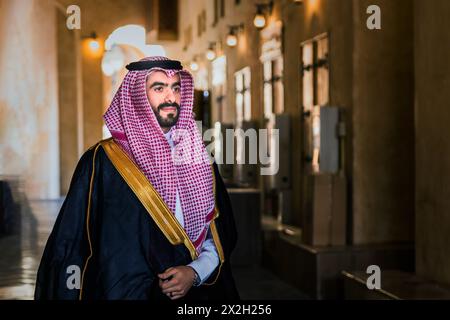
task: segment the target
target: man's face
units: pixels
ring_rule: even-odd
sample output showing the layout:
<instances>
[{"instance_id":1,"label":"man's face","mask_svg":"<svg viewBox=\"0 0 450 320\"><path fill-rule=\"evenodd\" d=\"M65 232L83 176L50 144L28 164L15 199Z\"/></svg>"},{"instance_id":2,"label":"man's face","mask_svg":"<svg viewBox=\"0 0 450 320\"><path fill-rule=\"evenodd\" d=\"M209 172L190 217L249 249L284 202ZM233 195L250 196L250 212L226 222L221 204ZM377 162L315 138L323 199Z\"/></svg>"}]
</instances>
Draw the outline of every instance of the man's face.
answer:
<instances>
[{"instance_id":1,"label":"man's face","mask_svg":"<svg viewBox=\"0 0 450 320\"><path fill-rule=\"evenodd\" d=\"M180 111L180 99L181 93L180 76L177 74L169 78L163 71L154 71L147 77L146 86L148 100L155 114L159 124L164 132L168 132L173 125L175 125L178 119Z\"/></svg>"}]
</instances>

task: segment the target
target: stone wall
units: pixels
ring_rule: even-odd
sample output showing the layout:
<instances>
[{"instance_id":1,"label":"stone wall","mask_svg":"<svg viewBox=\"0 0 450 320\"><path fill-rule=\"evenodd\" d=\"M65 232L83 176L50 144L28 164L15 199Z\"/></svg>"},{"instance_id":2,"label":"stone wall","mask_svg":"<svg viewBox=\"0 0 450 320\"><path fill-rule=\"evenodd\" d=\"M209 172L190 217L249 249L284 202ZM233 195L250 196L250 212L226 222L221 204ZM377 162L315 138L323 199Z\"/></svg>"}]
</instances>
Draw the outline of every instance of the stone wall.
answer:
<instances>
[{"instance_id":1,"label":"stone wall","mask_svg":"<svg viewBox=\"0 0 450 320\"><path fill-rule=\"evenodd\" d=\"M0 41L1 45L0 56L0 121L0 174L19 175L23 179L27 194L29 198L55 198L59 196L58 97L56 41L56 10L51 1L31 0L20 0L14 1L0 0Z\"/></svg>"},{"instance_id":2,"label":"stone wall","mask_svg":"<svg viewBox=\"0 0 450 320\"><path fill-rule=\"evenodd\" d=\"M449 252L450 240L450 190L449 186L450 168L450 142L448 138L450 134L450 114L449 110L450 90L450 64L448 58L450 54L450 44L449 33L450 21L448 17L450 10L450 2L445 0L436 0L430 1L416 0L414 16L415 20L414 38L415 42L415 83L416 97L415 101L416 129L416 137L415 148L416 164L415 168L416 180L415 194L416 198L416 271L418 275L431 280L443 283L450 284L450 257Z\"/></svg>"}]
</instances>

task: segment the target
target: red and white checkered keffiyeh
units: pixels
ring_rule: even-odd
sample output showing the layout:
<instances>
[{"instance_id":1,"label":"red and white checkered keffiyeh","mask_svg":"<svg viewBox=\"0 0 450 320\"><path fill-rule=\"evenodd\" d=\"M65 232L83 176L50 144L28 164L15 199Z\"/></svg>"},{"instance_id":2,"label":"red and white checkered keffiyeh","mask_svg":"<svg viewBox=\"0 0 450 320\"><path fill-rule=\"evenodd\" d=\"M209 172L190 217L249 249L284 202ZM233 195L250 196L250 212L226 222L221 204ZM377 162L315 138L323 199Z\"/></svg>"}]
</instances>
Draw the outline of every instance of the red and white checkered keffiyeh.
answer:
<instances>
[{"instance_id":1,"label":"red and white checkered keffiyeh","mask_svg":"<svg viewBox=\"0 0 450 320\"><path fill-rule=\"evenodd\" d=\"M168 70L157 68L147 70L131 71L127 73L110 106L104 116L105 122L113 138L137 165L161 196L173 213L175 212L177 188L178 188L184 220L184 227L198 252L206 236L209 224L214 214L214 200L212 171L207 153L193 117L193 105L194 91L192 75L185 70ZM160 70L164 72L170 77L178 72L180 76L181 88L180 114L177 123L171 130L176 154L185 160L190 157L195 161L176 161L166 138L147 99L146 86L146 79L149 73L155 70ZM164 57L150 57L142 60L169 60Z\"/></svg>"}]
</instances>

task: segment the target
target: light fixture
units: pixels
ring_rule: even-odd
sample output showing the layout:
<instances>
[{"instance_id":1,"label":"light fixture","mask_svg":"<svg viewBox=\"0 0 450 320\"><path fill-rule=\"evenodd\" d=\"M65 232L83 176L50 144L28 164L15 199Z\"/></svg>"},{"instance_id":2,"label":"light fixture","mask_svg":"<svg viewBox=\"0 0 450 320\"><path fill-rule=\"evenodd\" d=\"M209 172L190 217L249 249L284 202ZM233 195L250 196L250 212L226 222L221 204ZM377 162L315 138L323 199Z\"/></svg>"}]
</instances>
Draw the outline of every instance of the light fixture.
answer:
<instances>
[{"instance_id":1,"label":"light fixture","mask_svg":"<svg viewBox=\"0 0 450 320\"><path fill-rule=\"evenodd\" d=\"M210 61L214 60L216 56L215 47L215 42L210 42L209 48L208 49L206 53L206 58Z\"/></svg>"},{"instance_id":2,"label":"light fixture","mask_svg":"<svg viewBox=\"0 0 450 320\"><path fill-rule=\"evenodd\" d=\"M232 29L228 35L227 34L227 39L226 41L228 46L233 47L237 45L237 37Z\"/></svg>"},{"instance_id":3,"label":"light fixture","mask_svg":"<svg viewBox=\"0 0 450 320\"><path fill-rule=\"evenodd\" d=\"M94 53L98 52L99 48L100 50L100 45L97 39L97 36L95 32L92 32L90 36L89 37L89 41L88 45L91 51Z\"/></svg>"},{"instance_id":4,"label":"light fixture","mask_svg":"<svg viewBox=\"0 0 450 320\"><path fill-rule=\"evenodd\" d=\"M256 4L257 10L253 22L255 27L259 29L263 29L266 24L266 21L265 12L268 12L269 16L272 12L274 3L273 4L273 0L272 0L267 3L263 4L263 3Z\"/></svg>"},{"instance_id":5,"label":"light fixture","mask_svg":"<svg viewBox=\"0 0 450 320\"><path fill-rule=\"evenodd\" d=\"M264 15L261 10L259 6L257 9L257 12L254 18L253 22L256 28L260 29L264 27L266 22L265 16Z\"/></svg>"},{"instance_id":6,"label":"light fixture","mask_svg":"<svg viewBox=\"0 0 450 320\"><path fill-rule=\"evenodd\" d=\"M243 24L229 26L229 32L226 39L226 42L229 47L233 47L237 45L237 41L238 41L237 37L237 33L244 28L244 24L242 23Z\"/></svg>"},{"instance_id":7,"label":"light fixture","mask_svg":"<svg viewBox=\"0 0 450 320\"><path fill-rule=\"evenodd\" d=\"M90 40L89 45L89 49L90 47L91 51L96 52L100 49L100 45L98 41L94 39L92 40Z\"/></svg>"},{"instance_id":8,"label":"light fixture","mask_svg":"<svg viewBox=\"0 0 450 320\"><path fill-rule=\"evenodd\" d=\"M194 58L191 62L190 65L190 69L193 71L197 71L199 68L199 66L197 62L195 56Z\"/></svg>"},{"instance_id":9,"label":"light fixture","mask_svg":"<svg viewBox=\"0 0 450 320\"><path fill-rule=\"evenodd\" d=\"M103 52L103 48L101 43L98 38L96 33L92 31L92 33L86 36L82 36L83 42L83 52L87 55L94 58L99 58L102 56Z\"/></svg>"}]
</instances>

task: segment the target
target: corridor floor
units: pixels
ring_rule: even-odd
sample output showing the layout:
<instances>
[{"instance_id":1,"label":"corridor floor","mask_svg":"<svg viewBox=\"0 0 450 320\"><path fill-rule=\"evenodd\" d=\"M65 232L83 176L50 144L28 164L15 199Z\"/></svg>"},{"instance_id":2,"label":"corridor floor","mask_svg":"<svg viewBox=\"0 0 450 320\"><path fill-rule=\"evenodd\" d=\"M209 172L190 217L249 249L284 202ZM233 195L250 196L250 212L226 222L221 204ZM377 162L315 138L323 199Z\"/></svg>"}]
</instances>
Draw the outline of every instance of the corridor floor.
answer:
<instances>
[{"instance_id":1,"label":"corridor floor","mask_svg":"<svg viewBox=\"0 0 450 320\"><path fill-rule=\"evenodd\" d=\"M20 233L0 238L0 299L27 300L33 299L36 272L45 244L61 205L63 201L30 201L22 205ZM234 275L242 299L266 300L271 299L276 300L280 299L289 300L306 299L306 296L290 285L280 280L271 273L260 266L240 266L234 268Z\"/></svg>"}]
</instances>

